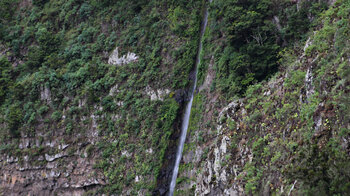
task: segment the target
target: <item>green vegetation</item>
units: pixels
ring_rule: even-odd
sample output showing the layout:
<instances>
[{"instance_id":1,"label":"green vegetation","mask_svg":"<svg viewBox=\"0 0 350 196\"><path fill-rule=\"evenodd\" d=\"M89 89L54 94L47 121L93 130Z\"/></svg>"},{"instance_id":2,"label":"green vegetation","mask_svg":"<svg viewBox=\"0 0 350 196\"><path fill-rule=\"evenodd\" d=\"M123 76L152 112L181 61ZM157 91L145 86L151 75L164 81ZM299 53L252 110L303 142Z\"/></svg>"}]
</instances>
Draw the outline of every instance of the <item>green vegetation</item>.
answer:
<instances>
[{"instance_id":1,"label":"green vegetation","mask_svg":"<svg viewBox=\"0 0 350 196\"><path fill-rule=\"evenodd\" d=\"M305 195L343 195L350 191L350 166L348 145L350 134L350 70L349 65L350 41L350 5L348 0L338 0L330 9L327 0L292 1L288 0L215 0L210 4L201 0L179 0L151 1L141 0L101 1L63 0L51 1L45 0L19 1L1 0L0 8L0 152L19 157L19 163L23 163L23 156L36 157L34 165L45 165L45 160L38 161L39 156L45 154L56 154L55 150L42 145L45 139L59 136L62 144L69 143L66 156L95 159L95 170L105 177L106 186L100 186L86 194L135 195L140 191L146 195L154 194L158 178L162 177L171 136L178 131L184 97L192 83L192 73L198 48L200 26L204 8L208 5L209 13L208 27L204 35L203 50L200 54L201 62L198 68L198 88L209 76L209 86L204 86L194 97L188 135L190 142L185 144L184 153L196 154L196 149L201 148L200 163L188 162L180 166L180 177L177 181L180 186L190 185L198 179L185 175L195 169L198 174L205 170L203 162L214 158L212 147L218 147L223 136L230 138L226 154L221 156L220 167L236 166L235 174L227 175L227 183L240 183L246 195L263 195L267 189L272 195L281 193L280 188L289 189L296 182L295 194ZM119 48L119 56L135 53L138 57L137 61L121 65L107 65L109 55L115 48ZM22 136L39 139L39 144L22 149L18 148ZM220 111L234 100L238 104L219 117ZM193 194L197 186L192 186L187 190L178 190L177 195ZM209 184L217 186L219 177L213 174ZM312 84L306 84L305 79L307 73L312 73ZM311 44L304 52L306 39ZM75 144L85 141L80 150Z\"/></svg>"},{"instance_id":2,"label":"green vegetation","mask_svg":"<svg viewBox=\"0 0 350 196\"><path fill-rule=\"evenodd\" d=\"M11 81L11 65L6 58L1 58L0 61L0 103L2 104L5 99L10 87Z\"/></svg>"},{"instance_id":3,"label":"green vegetation","mask_svg":"<svg viewBox=\"0 0 350 196\"><path fill-rule=\"evenodd\" d=\"M105 176L109 185L101 188L100 193L119 194L127 188L134 187L134 191L143 190L150 194L155 187L157 178L165 156L170 137L177 129L175 121L179 115L181 105L168 95L163 96L164 101L156 100L151 101L146 92L148 86L156 92L160 89L170 89L172 96L178 90L184 90L190 86L189 73L193 70L197 51L203 2L192 1L98 1L62 0L56 1L36 0L31 3L16 1L0 1L0 52L6 51L0 60L0 90L1 124L7 129L1 130L2 141L20 137L21 133L35 136L39 132L47 132L46 138L54 133L48 130L64 130L66 139L78 135L86 135L90 131L95 131L92 124L96 124L99 142L95 149L89 146L88 156L96 155L97 162L96 166ZM132 52L139 56L138 61L126 65L118 66L107 64L108 55L117 47L119 48L119 56ZM117 91L109 95L110 89L117 85ZM135 176L142 176L142 181L135 183ZM70 149L69 156L75 156L74 149ZM152 154L147 154L146 149L154 149ZM121 154L128 151L128 157ZM92 153L96 150L101 153ZM80 154L83 159L85 154Z\"/></svg>"},{"instance_id":4,"label":"green vegetation","mask_svg":"<svg viewBox=\"0 0 350 196\"><path fill-rule=\"evenodd\" d=\"M278 69L279 52L285 48L306 39L306 34L310 28L317 24L317 18L327 7L326 1L303 1L299 6L290 1L251 0L247 1L231 1L219 0L213 2L210 7L212 20L210 32L211 36L207 36L207 44L206 54L214 52L214 56L217 63L215 68L216 72L215 86L228 97L236 95L243 95L248 86L271 77ZM201 73L200 74L200 81L203 80ZM200 70L204 69L200 67Z\"/></svg>"},{"instance_id":5,"label":"green vegetation","mask_svg":"<svg viewBox=\"0 0 350 196\"><path fill-rule=\"evenodd\" d=\"M215 78L210 87L199 94L206 95L200 102L194 102L193 110L205 106L206 110L191 117L192 128L196 133L213 132L220 127L222 135L202 135L200 141L195 141L197 136L191 136L192 145L207 151L202 154L201 161L193 163L195 170L201 170L202 178L208 177L208 161L214 161L215 149L221 146L217 139L225 135L230 138L230 148L225 157L221 169L228 173L226 183L211 179L211 185L220 182L222 190L231 188L233 184L242 186L246 195L286 195L290 189L296 195L345 195L350 191L349 158L348 140L349 136L349 69L349 53L350 43L347 38L350 34L350 5L348 1L340 0L334 3L329 9L326 1L302 1L297 5L290 1L213 1L209 23L210 31L205 33L204 52L201 56L202 62L199 68L199 84L203 83L205 78L210 71L215 73ZM232 101L236 101L240 97L239 106L232 108L220 118L218 114ZM312 82L306 80L306 72L311 73ZM213 63L214 69L209 71L208 63ZM209 119L207 124L195 119ZM304 53L304 46L309 37L308 46ZM212 173L218 169L212 166ZM237 170L232 173L231 166ZM225 169L225 164L231 167ZM191 170L184 170L184 174ZM279 19L278 25L275 17Z\"/></svg>"}]
</instances>

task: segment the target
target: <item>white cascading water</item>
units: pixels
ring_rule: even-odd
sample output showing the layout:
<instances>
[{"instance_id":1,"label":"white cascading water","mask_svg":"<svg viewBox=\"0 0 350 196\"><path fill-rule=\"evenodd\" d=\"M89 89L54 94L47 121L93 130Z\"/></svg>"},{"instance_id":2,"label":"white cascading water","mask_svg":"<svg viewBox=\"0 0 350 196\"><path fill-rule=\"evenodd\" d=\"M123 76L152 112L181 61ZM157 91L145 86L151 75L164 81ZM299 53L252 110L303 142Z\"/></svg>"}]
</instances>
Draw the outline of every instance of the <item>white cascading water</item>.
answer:
<instances>
[{"instance_id":1,"label":"white cascading water","mask_svg":"<svg viewBox=\"0 0 350 196\"><path fill-rule=\"evenodd\" d=\"M208 14L208 10L206 9L201 29L200 36L199 46L195 64L195 78L193 87L191 91L191 96L190 100L187 104L185 110L182 123L180 140L179 145L177 150L175 166L174 165L173 173L169 190L169 192L168 196L173 196L174 191L176 183L180 161L182 156L183 149L186 138L189 121L191 110L194 94L196 88L197 78L197 72L198 66L200 62L200 53L202 49L202 38L206 28L207 24Z\"/></svg>"}]
</instances>

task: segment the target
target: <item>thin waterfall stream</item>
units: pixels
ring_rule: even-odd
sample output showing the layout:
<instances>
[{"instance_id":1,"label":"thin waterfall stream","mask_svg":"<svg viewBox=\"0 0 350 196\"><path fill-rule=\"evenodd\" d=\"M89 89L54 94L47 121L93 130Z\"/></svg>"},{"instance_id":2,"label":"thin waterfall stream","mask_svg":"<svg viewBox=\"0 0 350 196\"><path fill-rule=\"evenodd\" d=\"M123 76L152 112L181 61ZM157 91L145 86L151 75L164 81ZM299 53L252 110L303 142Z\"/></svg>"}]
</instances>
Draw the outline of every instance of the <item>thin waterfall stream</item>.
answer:
<instances>
[{"instance_id":1,"label":"thin waterfall stream","mask_svg":"<svg viewBox=\"0 0 350 196\"><path fill-rule=\"evenodd\" d=\"M187 104L185 110L185 111L182 122L180 139L177 151L175 165L173 171L169 192L168 196L173 196L174 191L175 189L176 181L178 173L179 166L182 155L184 145L186 138L189 122L191 110L194 94L196 88L197 78L198 66L200 63L200 54L202 50L202 40L204 33L206 29L208 17L208 9L206 8L201 28L200 35L199 45L195 64L195 78L193 87L191 90L191 96L190 100ZM212 0L210 0L211 3Z\"/></svg>"}]
</instances>

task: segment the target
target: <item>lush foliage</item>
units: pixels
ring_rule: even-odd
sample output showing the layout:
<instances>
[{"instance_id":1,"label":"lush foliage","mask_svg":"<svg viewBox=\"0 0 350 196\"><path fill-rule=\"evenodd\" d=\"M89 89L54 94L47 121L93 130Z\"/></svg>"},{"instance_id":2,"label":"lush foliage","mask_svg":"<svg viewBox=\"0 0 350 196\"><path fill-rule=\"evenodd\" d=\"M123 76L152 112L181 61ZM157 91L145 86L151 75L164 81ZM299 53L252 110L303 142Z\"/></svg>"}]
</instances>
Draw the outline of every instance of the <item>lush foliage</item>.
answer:
<instances>
[{"instance_id":1,"label":"lush foliage","mask_svg":"<svg viewBox=\"0 0 350 196\"><path fill-rule=\"evenodd\" d=\"M295 5L290 1L214 1L212 16L218 19L209 22L215 31L206 33L205 52L202 56L204 62L200 68L200 81L204 83L204 77L216 72L216 77L209 87L203 89L195 99L193 109L195 116L191 117L192 134L184 156L190 156L195 152L203 153L200 161L187 162L182 165L181 187L187 187L195 182L203 189L209 187L218 187L222 190L228 190L235 186L241 187L245 195L347 195L350 190L349 116L349 71L350 25L349 21L350 1L338 0L327 10L324 1L297 1L301 4ZM232 54L245 50L244 55L251 55L243 73L254 73L251 66L256 59L246 49L259 43L254 41L254 34L259 31L264 35L272 32L276 35L270 43L279 47L275 52L268 52L259 58L262 63L264 58L274 58L273 63L280 65L279 70L267 80L250 84L261 79L254 74L251 80L246 76L239 78L235 70L236 66L243 65ZM220 156L222 145L220 139L230 138L224 159ZM274 17L278 16L280 26L268 26ZM190 183L186 181L193 170L198 172L198 179L189 179ZM257 64L254 68L265 77L263 66ZM231 103L238 103L226 112L223 110ZM234 92L245 92L240 100ZM218 170L220 174L225 173L224 178L214 175ZM225 15L237 14L227 21ZM242 2L249 2L253 6L248 6ZM242 32L237 35L233 29ZM235 9L247 11L241 13ZM197 119L206 119L204 123ZM221 190L211 188L213 192ZM266 25L259 30L259 25ZM243 83L245 79L252 82ZM211 70L209 63L215 68ZM230 8L231 12L223 11ZM304 33L309 30L314 33ZM265 8L273 5L270 9ZM209 185L204 184L209 181Z\"/></svg>"},{"instance_id":2,"label":"lush foliage","mask_svg":"<svg viewBox=\"0 0 350 196\"><path fill-rule=\"evenodd\" d=\"M133 192L141 189L151 192L155 187L157 178L165 157L171 135L177 131L176 121L181 107L180 103L176 102L173 96L177 89L184 93L190 84L189 75L194 68L195 58L197 51L200 26L202 1L114 1L107 0L101 1L62 0L56 1L34 0L29 2L0 1L0 46L2 58L0 60L0 88L1 126L7 128L1 130L1 139L6 140L28 134L36 137L38 132L44 131L46 139L54 135L50 130L63 130L67 141L73 135L87 136L87 131L97 131L100 142L96 145L89 145L89 155L93 154L94 149L100 152L96 166L104 174L109 185L99 191L107 193L120 193L127 188L134 187ZM138 55L138 61L122 66L108 65L107 60L108 56L117 46L119 50L119 56L132 52ZM171 93L163 96L162 100L150 100L147 89L157 90L165 89ZM136 184L134 176L142 176L142 181ZM74 156L74 147L68 149L70 156ZM126 150L131 156L121 156ZM152 154L146 153L147 149L152 149ZM46 148L37 153L46 152Z\"/></svg>"},{"instance_id":3,"label":"lush foliage","mask_svg":"<svg viewBox=\"0 0 350 196\"><path fill-rule=\"evenodd\" d=\"M302 1L301 5L297 5L289 1L252 0L246 1L235 0L235 1L220 1L214 1L211 7L211 17L215 18L211 26L211 37L210 42L216 42L219 40L219 47L211 46L211 50L216 50L215 54L215 58L218 63L216 67L216 86L224 92L228 92L228 96L239 94L243 94L248 86L262 80L268 78L278 70L279 51L290 43L290 45L304 38L305 40L305 34L315 22L318 15L327 7L325 1Z\"/></svg>"}]
</instances>

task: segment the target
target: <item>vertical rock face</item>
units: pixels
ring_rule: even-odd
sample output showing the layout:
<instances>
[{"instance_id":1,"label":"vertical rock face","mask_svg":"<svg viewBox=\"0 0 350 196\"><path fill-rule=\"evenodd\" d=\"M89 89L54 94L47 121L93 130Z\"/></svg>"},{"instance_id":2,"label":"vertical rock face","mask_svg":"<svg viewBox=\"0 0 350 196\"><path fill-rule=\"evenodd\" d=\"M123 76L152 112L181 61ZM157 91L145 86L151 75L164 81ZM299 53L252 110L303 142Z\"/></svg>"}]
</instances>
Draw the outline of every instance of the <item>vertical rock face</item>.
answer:
<instances>
[{"instance_id":1,"label":"vertical rock face","mask_svg":"<svg viewBox=\"0 0 350 196\"><path fill-rule=\"evenodd\" d=\"M203 160L199 159L195 159L196 163L204 164L196 179L195 188L195 195L244 195L244 188L240 182L239 176L242 172L242 168L247 162L251 161L252 157L250 150L245 144L245 140L244 139L239 143L236 151L232 155L232 141L229 135L224 134L224 127L219 120L216 129L217 135L210 145L206 147L209 151L207 158ZM223 108L219 114L219 119L224 117L231 119L235 116L237 111L242 105L241 101L236 101ZM199 148L195 153L203 154L202 150ZM228 164L230 159L234 159L233 163ZM229 180L229 178L234 178L234 180Z\"/></svg>"},{"instance_id":2,"label":"vertical rock face","mask_svg":"<svg viewBox=\"0 0 350 196\"><path fill-rule=\"evenodd\" d=\"M230 140L227 136L223 136L220 143L218 142L217 146L213 146L214 151L208 156L214 156L214 160L207 160L206 165L205 163L204 171L199 175L198 179L195 193L198 195L206 194L204 195L223 195L225 194L238 195L238 191L231 187L232 185L227 179L227 175L231 175L232 167L224 164L223 166L227 150L227 146L230 142ZM204 174L208 174L207 176Z\"/></svg>"},{"instance_id":3,"label":"vertical rock face","mask_svg":"<svg viewBox=\"0 0 350 196\"><path fill-rule=\"evenodd\" d=\"M25 160L21 164L16 160L6 162L3 166L1 177L2 181L1 185L3 194L8 195L22 195L26 194L35 195L45 195L57 193L58 194L71 194L72 191L80 194L81 196L87 189L106 184L101 174L96 174L93 168L94 163L92 160L80 159L75 159L76 163L72 162L63 166L61 162L64 158L63 164L67 161L71 160L65 156L59 156L54 159L49 160L46 164L35 166L32 165L32 163ZM39 159L35 160L30 159L29 161L42 161L40 157Z\"/></svg>"},{"instance_id":4,"label":"vertical rock face","mask_svg":"<svg viewBox=\"0 0 350 196\"><path fill-rule=\"evenodd\" d=\"M179 184L179 193L185 193L197 195L295 195L313 192L327 195L331 182L349 181L348 177L342 178L342 166L349 168L349 122L348 103L349 89L343 86L345 81L349 82L349 75L340 73L344 66L349 66L348 54L339 54L334 46L335 35L326 33L332 29L337 32L339 27L328 27L315 33L307 40L304 47L299 48L297 54L290 58L289 64L268 81L250 86L243 99L237 100L236 98L220 100L220 92L209 91L206 79L200 89L195 104L192 128L187 141L187 149L184 153L182 163L183 170L179 173L182 180ZM212 66L220 62L208 62L208 71ZM322 51L314 44L319 44L326 48ZM313 184L321 182L328 185L326 187ZM339 135L339 129L347 132ZM325 34L332 35L326 39ZM338 186L337 191L342 192Z\"/></svg>"},{"instance_id":5,"label":"vertical rock face","mask_svg":"<svg viewBox=\"0 0 350 196\"><path fill-rule=\"evenodd\" d=\"M140 1L95 1L1 0L0 6L0 60L6 64L5 70L0 66L0 195L135 195L165 195L168 190L175 160L184 103L191 100L189 127L180 164L175 193L179 195L230 195L345 195L349 194L350 148L350 41L349 0L329 0L245 1L215 0L210 7L209 30L203 28L204 42L199 41L200 18L207 2L201 1ZM310 27L316 25L315 15L323 15L315 31L307 40L304 46L294 42ZM196 60L200 79L197 89L188 87L191 79L196 81L196 72L191 70ZM334 9L322 14L317 11L325 1L334 5ZM198 43L203 43L203 51L196 54ZM278 72L265 72L280 65ZM1 7L7 5L11 13ZM258 10L265 10L268 16Z\"/></svg>"},{"instance_id":6,"label":"vertical rock face","mask_svg":"<svg viewBox=\"0 0 350 196\"><path fill-rule=\"evenodd\" d=\"M13 143L13 145L18 145L24 154L10 154L2 153L0 157L1 170L0 181L1 193L5 195L51 195L55 194L62 195L81 195L89 189L104 185L106 182L102 173L94 168L96 158L91 149L91 144L85 143L78 142L85 138L78 138L70 140L60 135L56 135L52 137L43 136L44 140L37 137L25 137L20 140L18 144ZM35 152L41 148L49 151L40 153Z\"/></svg>"},{"instance_id":7,"label":"vertical rock face","mask_svg":"<svg viewBox=\"0 0 350 196\"><path fill-rule=\"evenodd\" d=\"M52 131L48 131L45 127L38 126L34 136L32 133L22 134L18 140L13 140L1 145L6 149L1 148L0 161L0 194L6 195L82 195L88 191L93 190L106 184L105 177L101 171L95 168L97 162L100 156L95 145L99 137L97 133L97 124L96 120L93 116L91 125L86 126L86 134L82 135L78 134L72 137L66 134L64 129L56 127ZM50 92L47 87L41 90L41 98L46 101L50 101ZM14 151L17 147L21 151Z\"/></svg>"}]
</instances>

